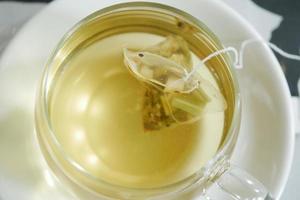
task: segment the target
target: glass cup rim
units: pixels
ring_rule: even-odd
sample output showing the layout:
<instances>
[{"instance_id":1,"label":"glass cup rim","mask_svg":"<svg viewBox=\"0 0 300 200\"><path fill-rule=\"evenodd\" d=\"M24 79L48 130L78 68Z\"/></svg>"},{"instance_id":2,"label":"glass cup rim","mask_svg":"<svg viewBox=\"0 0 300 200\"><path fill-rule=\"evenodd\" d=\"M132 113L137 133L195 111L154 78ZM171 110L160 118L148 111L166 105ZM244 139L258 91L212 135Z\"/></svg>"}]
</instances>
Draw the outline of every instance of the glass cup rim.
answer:
<instances>
[{"instance_id":1,"label":"glass cup rim","mask_svg":"<svg viewBox=\"0 0 300 200\"><path fill-rule=\"evenodd\" d=\"M235 101L231 123L227 132L227 136L223 144L212 158L207 163L207 165L201 167L193 174L179 181L162 187L146 188L131 188L112 184L94 176L85 171L82 167L73 160L69 156L64 150L58 140L52 128L47 109L47 95L48 91L47 86L47 82L53 59L54 59L58 52L63 46L63 45L76 30L84 24L97 17L106 13L115 11L119 12L123 8L129 8L135 10L142 9L140 8L157 9L164 11L171 12L181 16L186 20L205 30L219 47L223 47L223 45L215 35L205 24L195 17L181 10L171 6L159 3L149 2L128 2L124 3L118 3L101 9L89 15L75 24L69 31L67 31L59 42L55 49L50 56L46 64L37 98L40 99L42 115L46 122L47 129L51 138L62 154L63 158L82 174L89 179L96 182L116 188L121 189L140 192L145 191L155 190L168 188L172 188L178 185L188 182L191 180L200 179L199 173L210 166L209 162L218 160L220 157L224 156L229 147L238 134L235 130L238 123L240 123L240 115L241 109L239 85L236 76L234 67L230 62L228 68L232 76L232 80L234 87L234 99ZM192 182L189 186L194 184Z\"/></svg>"}]
</instances>

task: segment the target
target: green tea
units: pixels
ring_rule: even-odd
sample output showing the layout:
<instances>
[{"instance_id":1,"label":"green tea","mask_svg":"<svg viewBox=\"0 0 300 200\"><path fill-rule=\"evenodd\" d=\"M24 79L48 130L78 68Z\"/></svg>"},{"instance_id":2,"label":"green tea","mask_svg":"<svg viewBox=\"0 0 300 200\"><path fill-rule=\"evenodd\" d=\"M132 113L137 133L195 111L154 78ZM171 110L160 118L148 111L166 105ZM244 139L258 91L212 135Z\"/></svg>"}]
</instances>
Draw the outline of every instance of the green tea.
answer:
<instances>
[{"instance_id":1,"label":"green tea","mask_svg":"<svg viewBox=\"0 0 300 200\"><path fill-rule=\"evenodd\" d=\"M165 40L164 36L143 32L126 32L108 36L83 47L69 60L64 65L51 87L51 95L49 99L49 111L51 124L58 141L75 162L91 175L109 183L126 187L143 188L150 188L168 185L184 179L191 175L201 168L207 161L213 157L219 148L224 138L224 131L226 119L225 111L211 113L207 113L198 120L191 123L180 124L155 130L146 131L143 124L143 106L146 89L145 85L135 78L124 65L123 49L144 49ZM221 90L216 78L209 68L202 66L199 71L216 89ZM192 53L192 66L200 63L199 58L196 53Z\"/></svg>"}]
</instances>

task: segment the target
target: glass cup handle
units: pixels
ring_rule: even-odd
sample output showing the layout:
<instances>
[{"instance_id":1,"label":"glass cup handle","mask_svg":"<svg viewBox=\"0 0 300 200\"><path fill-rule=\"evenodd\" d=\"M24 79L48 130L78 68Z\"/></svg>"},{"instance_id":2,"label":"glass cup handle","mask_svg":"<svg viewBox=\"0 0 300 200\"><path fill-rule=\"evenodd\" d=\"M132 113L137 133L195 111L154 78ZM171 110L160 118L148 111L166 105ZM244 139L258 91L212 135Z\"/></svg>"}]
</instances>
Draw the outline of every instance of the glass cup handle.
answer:
<instances>
[{"instance_id":1,"label":"glass cup handle","mask_svg":"<svg viewBox=\"0 0 300 200\"><path fill-rule=\"evenodd\" d=\"M210 186L206 189L204 191L202 195L198 200L274 200L269 193L263 184L262 184L252 176L248 173L241 169L235 166L230 166L222 175L217 178L210 181Z\"/></svg>"}]
</instances>

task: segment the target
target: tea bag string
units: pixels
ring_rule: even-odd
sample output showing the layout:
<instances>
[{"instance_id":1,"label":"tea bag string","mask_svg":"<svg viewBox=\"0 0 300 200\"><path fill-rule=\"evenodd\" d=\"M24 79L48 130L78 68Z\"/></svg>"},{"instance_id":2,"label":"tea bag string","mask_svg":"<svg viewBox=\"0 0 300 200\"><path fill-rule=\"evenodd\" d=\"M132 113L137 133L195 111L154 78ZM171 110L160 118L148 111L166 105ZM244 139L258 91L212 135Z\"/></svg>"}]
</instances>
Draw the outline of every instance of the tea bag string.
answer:
<instances>
[{"instance_id":1,"label":"tea bag string","mask_svg":"<svg viewBox=\"0 0 300 200\"><path fill-rule=\"evenodd\" d=\"M234 55L234 64L235 66L238 65L239 59L239 55L237 50L233 47L229 46L230 47L227 47L223 49L216 51L210 54L202 60L201 59L200 63L201 61L200 66L196 66L192 69L190 73L188 73L184 80L186 81L187 80L195 73L197 69L206 63L206 62L214 57L224 53L232 52Z\"/></svg>"},{"instance_id":2,"label":"tea bag string","mask_svg":"<svg viewBox=\"0 0 300 200\"><path fill-rule=\"evenodd\" d=\"M239 69L243 68L244 60L244 56L246 47L250 45L252 43L259 43L268 45L269 47L282 56L289 59L294 60L300 61L300 55L291 54L283 50L276 45L270 42L265 41L261 39L247 39L241 43L240 51L238 52L236 48L230 46L220 50L214 52L210 54L202 60L201 61L200 66L198 65L193 68L190 73L188 73L184 80L186 81L187 80L195 73L197 69L206 63L206 62L214 57L224 53L232 52L234 55L234 66L238 69Z\"/></svg>"},{"instance_id":3,"label":"tea bag string","mask_svg":"<svg viewBox=\"0 0 300 200\"><path fill-rule=\"evenodd\" d=\"M237 67L242 68L243 60L243 56L245 49L248 45L252 43L259 42L263 43L267 45L276 52L282 56L288 59L299 61L300 61L300 56L298 55L288 53L281 49L276 45L272 43L261 40L255 39L250 39L245 41L241 44L241 45L239 57L239 65L237 65ZM300 117L300 113L299 110L300 104L299 97L293 96L292 97L292 106L295 113L293 115L296 122L299 122ZM300 135L300 126L295 126L295 130L296 134ZM299 89L299 80L298 82L298 91Z\"/></svg>"},{"instance_id":4,"label":"tea bag string","mask_svg":"<svg viewBox=\"0 0 300 200\"><path fill-rule=\"evenodd\" d=\"M300 61L300 55L291 54L283 50L273 43L265 41L261 39L250 39L243 41L240 48L239 60L238 65L235 66L238 68L243 68L243 64L244 60L243 61L244 55L244 53L247 46L252 43L259 43L268 45L269 47L277 53L284 57L288 59Z\"/></svg>"}]
</instances>

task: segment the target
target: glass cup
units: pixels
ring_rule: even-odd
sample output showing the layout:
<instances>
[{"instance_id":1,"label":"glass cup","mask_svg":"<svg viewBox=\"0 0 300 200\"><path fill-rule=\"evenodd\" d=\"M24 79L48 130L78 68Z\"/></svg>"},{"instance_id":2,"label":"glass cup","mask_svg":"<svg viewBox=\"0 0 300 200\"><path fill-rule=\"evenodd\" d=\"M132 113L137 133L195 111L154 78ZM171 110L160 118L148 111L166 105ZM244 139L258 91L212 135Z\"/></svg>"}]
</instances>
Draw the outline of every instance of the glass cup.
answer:
<instances>
[{"instance_id":1,"label":"glass cup","mask_svg":"<svg viewBox=\"0 0 300 200\"><path fill-rule=\"evenodd\" d=\"M184 179L166 186L146 189L122 187L108 183L90 174L68 155L53 131L49 114L49 98L51 94L51 87L55 82L57 77L61 75L63 65L73 57L79 49L110 35L128 31L141 31L140 27L148 26L148 31L160 35L177 34L184 38L192 47L199 57L203 58L212 53L223 48L217 37L199 20L188 14L172 7L155 3L135 2L114 5L103 9L92 14L81 21L65 35L48 61L36 98L35 119L36 130L41 149L47 162L58 178L72 189L81 199L177 199L183 199L183 195L188 194L195 190L200 191L202 199L271 199L265 187L250 175L244 171L230 164L230 158L238 136L241 118L241 100L233 64L228 54L219 55L210 60L206 64L216 77L220 86L227 85L222 90L230 108L225 111L226 123L224 129L225 136L217 152L205 166L199 167L198 171Z\"/></svg>"}]
</instances>

